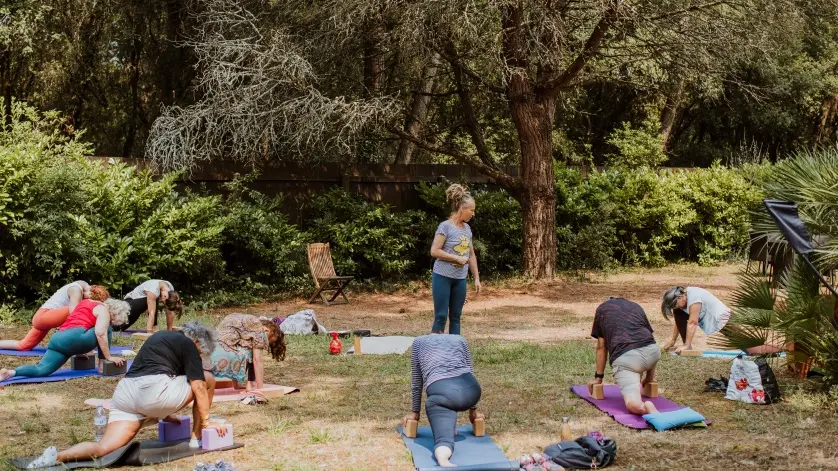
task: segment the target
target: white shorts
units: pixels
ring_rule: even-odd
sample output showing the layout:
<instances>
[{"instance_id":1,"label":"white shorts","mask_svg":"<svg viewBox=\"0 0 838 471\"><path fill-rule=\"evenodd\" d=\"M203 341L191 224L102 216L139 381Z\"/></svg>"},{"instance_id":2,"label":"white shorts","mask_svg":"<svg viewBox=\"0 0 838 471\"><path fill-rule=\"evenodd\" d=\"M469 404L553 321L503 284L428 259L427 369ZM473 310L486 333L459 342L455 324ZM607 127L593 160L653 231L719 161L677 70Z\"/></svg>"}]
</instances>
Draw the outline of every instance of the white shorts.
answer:
<instances>
[{"instance_id":1,"label":"white shorts","mask_svg":"<svg viewBox=\"0 0 838 471\"><path fill-rule=\"evenodd\" d=\"M120 380L114 393L108 422L125 421L140 421L146 418L153 418L162 419L177 412L193 399L191 388L185 376L171 377L167 375L161 374L131 378L124 378Z\"/></svg>"},{"instance_id":2,"label":"white shorts","mask_svg":"<svg viewBox=\"0 0 838 471\"><path fill-rule=\"evenodd\" d=\"M612 371L615 381L618 385L625 400L633 400L637 401L641 399L641 375L655 366L660 359L660 349L656 343L647 346L627 351L614 360L612 364Z\"/></svg>"}]
</instances>

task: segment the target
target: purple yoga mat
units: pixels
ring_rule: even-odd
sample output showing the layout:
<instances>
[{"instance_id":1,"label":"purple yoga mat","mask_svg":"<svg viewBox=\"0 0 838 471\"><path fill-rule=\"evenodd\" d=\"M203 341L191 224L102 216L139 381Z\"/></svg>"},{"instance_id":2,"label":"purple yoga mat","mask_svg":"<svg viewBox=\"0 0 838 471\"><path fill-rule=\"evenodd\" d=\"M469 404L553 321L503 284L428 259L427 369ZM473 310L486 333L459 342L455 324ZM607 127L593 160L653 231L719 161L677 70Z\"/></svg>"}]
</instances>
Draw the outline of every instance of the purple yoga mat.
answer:
<instances>
[{"instance_id":1,"label":"purple yoga mat","mask_svg":"<svg viewBox=\"0 0 838 471\"><path fill-rule=\"evenodd\" d=\"M4 355L24 357L32 357L43 356L47 350L46 347L42 347L38 346L28 351L10 350L4 349L0 349L0 355ZM131 347L125 346L110 346L110 350L115 354L120 353L125 350L131 350Z\"/></svg>"},{"instance_id":2,"label":"purple yoga mat","mask_svg":"<svg viewBox=\"0 0 838 471\"><path fill-rule=\"evenodd\" d=\"M572 392L612 417L619 423L633 429L647 429L652 427L640 416L630 413L626 408L619 386L615 385L603 385L604 399L598 401L590 396L587 385L578 385L571 388ZM660 396L656 398L645 398L653 403L659 412L666 412L684 409L685 407ZM709 425L711 421L704 421Z\"/></svg>"},{"instance_id":3,"label":"purple yoga mat","mask_svg":"<svg viewBox=\"0 0 838 471\"><path fill-rule=\"evenodd\" d=\"M133 333L147 333L147 330L143 329L134 329L130 328L123 331L115 331L113 332L115 335L126 336L130 337Z\"/></svg>"},{"instance_id":4,"label":"purple yoga mat","mask_svg":"<svg viewBox=\"0 0 838 471\"><path fill-rule=\"evenodd\" d=\"M60 369L49 376L43 377L31 377L33 378L16 376L0 382L0 387L1 387L13 384L35 384L49 382L65 381L71 379L81 378L93 376L101 376L96 369L82 370ZM130 368L132 361L129 360L127 368Z\"/></svg>"}]
</instances>

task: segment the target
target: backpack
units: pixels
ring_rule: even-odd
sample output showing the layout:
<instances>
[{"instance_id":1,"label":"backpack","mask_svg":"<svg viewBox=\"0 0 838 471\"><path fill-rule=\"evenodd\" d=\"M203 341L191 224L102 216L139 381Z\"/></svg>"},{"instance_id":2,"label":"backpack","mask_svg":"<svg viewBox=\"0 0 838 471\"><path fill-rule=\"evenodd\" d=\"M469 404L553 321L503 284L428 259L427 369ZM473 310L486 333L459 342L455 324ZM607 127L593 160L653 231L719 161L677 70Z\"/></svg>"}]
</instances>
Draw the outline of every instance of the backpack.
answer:
<instances>
[{"instance_id":1,"label":"backpack","mask_svg":"<svg viewBox=\"0 0 838 471\"><path fill-rule=\"evenodd\" d=\"M728 382L725 398L729 400L738 400L746 403L761 404L771 404L780 400L781 393L773 372L766 360L761 358L754 361L743 359L741 355L732 362L730 378Z\"/></svg>"},{"instance_id":2,"label":"backpack","mask_svg":"<svg viewBox=\"0 0 838 471\"><path fill-rule=\"evenodd\" d=\"M573 441L564 441L549 445L544 450L544 454L550 457L553 462L567 469L588 469L605 467L611 464L616 456L616 442L611 439L604 439L601 445L595 438L588 436L583 436Z\"/></svg>"}]
</instances>

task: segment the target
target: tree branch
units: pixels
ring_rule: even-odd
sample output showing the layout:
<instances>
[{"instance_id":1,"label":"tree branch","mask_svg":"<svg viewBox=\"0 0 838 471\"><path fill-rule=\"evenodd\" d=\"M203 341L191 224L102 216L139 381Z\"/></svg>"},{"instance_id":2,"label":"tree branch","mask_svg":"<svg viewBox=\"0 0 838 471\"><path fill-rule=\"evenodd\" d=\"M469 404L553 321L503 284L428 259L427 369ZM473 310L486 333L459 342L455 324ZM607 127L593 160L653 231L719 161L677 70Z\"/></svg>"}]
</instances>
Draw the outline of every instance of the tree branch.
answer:
<instances>
[{"instance_id":1,"label":"tree branch","mask_svg":"<svg viewBox=\"0 0 838 471\"><path fill-rule=\"evenodd\" d=\"M456 47L452 41L448 41L445 47L447 56L450 57L449 61L452 67L458 94L460 98L464 124L471 137L477 151L477 155L486 166L497 169L493 158L486 144L482 130L474 109L472 96L467 83L463 76L465 68L456 50Z\"/></svg>"},{"instance_id":2,"label":"tree branch","mask_svg":"<svg viewBox=\"0 0 838 471\"><path fill-rule=\"evenodd\" d=\"M730 3L726 0L721 0L717 1L713 1L703 4L691 6L683 9L670 12L656 16L651 18L651 21L657 21L663 19L665 19L695 11L701 10L707 8L711 8L722 4L726 4Z\"/></svg>"},{"instance_id":3,"label":"tree branch","mask_svg":"<svg viewBox=\"0 0 838 471\"><path fill-rule=\"evenodd\" d=\"M404 139L412 142L418 147L430 152L451 156L461 163L474 167L481 173L492 179L507 190L516 191L520 189L522 185L520 178L511 176L500 170L486 165L480 160L474 156L463 153L457 150L430 143L424 140L406 133L400 129L391 126L387 129L392 133Z\"/></svg>"},{"instance_id":4,"label":"tree branch","mask_svg":"<svg viewBox=\"0 0 838 471\"><path fill-rule=\"evenodd\" d=\"M599 52L606 34L617 18L621 3L621 0L610 0L609 5L603 16L594 28L590 36L584 45L582 50L567 69L559 76L556 79L548 81L544 86L540 88L550 94L556 94L562 89L568 86L572 80L576 78L591 58Z\"/></svg>"},{"instance_id":5,"label":"tree branch","mask_svg":"<svg viewBox=\"0 0 838 471\"><path fill-rule=\"evenodd\" d=\"M479 83L493 93L502 94L506 94L506 89L501 86L487 82L484 78L479 75L460 62L462 68L462 72L469 77ZM451 57L447 51L447 43L446 46L446 50L439 50L435 48L434 50L448 62L453 64L454 61L459 61L459 57Z\"/></svg>"}]
</instances>

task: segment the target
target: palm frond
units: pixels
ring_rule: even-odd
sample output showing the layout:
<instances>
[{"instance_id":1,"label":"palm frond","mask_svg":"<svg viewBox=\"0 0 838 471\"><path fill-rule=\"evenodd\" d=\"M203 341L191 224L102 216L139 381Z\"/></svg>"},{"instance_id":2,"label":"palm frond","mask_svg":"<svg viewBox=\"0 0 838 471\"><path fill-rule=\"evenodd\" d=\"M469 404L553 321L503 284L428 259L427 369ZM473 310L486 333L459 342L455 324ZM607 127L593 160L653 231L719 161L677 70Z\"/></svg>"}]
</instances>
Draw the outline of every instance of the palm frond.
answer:
<instances>
[{"instance_id":1,"label":"palm frond","mask_svg":"<svg viewBox=\"0 0 838 471\"><path fill-rule=\"evenodd\" d=\"M762 277L752 274L746 274L741 276L738 288L732 295L732 306L735 308L773 310L776 297L772 294L770 283Z\"/></svg>"}]
</instances>

